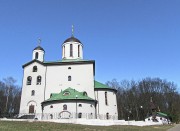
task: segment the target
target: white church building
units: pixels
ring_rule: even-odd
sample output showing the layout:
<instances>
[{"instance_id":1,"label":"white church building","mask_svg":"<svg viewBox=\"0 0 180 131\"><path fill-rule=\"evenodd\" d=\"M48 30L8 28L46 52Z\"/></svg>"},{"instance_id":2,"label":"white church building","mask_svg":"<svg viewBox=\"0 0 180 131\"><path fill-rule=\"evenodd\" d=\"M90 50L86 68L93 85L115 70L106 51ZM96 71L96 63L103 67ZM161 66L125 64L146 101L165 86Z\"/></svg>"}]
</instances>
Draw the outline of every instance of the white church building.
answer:
<instances>
[{"instance_id":1,"label":"white church building","mask_svg":"<svg viewBox=\"0 0 180 131\"><path fill-rule=\"evenodd\" d=\"M80 40L79 40L72 35L71 37L65 40L62 44L62 60L56 61L45 61L44 57L45 55L45 50L39 45L33 50L32 57L31 61L23 65L23 80L21 100L20 109L20 116L32 116L38 119L78 119L82 118L91 119L112 119L117 120L118 118L117 104L116 93L117 91L95 80L95 60L87 60L83 59L83 45Z\"/></svg>"}]
</instances>

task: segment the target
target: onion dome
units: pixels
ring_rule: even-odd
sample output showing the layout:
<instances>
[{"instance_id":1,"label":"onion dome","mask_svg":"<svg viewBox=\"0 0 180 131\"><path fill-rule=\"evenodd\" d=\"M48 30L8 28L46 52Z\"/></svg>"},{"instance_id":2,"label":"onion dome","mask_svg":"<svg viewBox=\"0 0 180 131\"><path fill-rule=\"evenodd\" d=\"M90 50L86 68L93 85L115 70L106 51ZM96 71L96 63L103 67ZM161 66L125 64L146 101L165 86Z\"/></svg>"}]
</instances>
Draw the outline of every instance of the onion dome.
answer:
<instances>
[{"instance_id":1,"label":"onion dome","mask_svg":"<svg viewBox=\"0 0 180 131\"><path fill-rule=\"evenodd\" d=\"M76 42L81 43L80 40L79 40L73 36L71 36L71 37L65 40L64 43L69 42Z\"/></svg>"},{"instance_id":2,"label":"onion dome","mask_svg":"<svg viewBox=\"0 0 180 131\"><path fill-rule=\"evenodd\" d=\"M40 50L44 51L44 49L40 46L36 46L38 47L34 48L34 50Z\"/></svg>"}]
</instances>

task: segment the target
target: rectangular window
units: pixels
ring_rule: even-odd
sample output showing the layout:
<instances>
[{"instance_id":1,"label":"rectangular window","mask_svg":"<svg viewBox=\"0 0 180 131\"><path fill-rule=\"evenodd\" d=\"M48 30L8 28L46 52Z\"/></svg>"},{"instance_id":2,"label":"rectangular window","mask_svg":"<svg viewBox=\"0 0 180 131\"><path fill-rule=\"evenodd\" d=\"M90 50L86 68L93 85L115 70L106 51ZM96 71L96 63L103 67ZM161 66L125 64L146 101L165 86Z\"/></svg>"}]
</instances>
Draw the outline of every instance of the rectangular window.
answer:
<instances>
[{"instance_id":1,"label":"rectangular window","mask_svg":"<svg viewBox=\"0 0 180 131\"><path fill-rule=\"evenodd\" d=\"M70 44L70 57L73 57L73 46L74 45Z\"/></svg>"},{"instance_id":2,"label":"rectangular window","mask_svg":"<svg viewBox=\"0 0 180 131\"><path fill-rule=\"evenodd\" d=\"M105 92L105 104L108 105L107 96L107 92Z\"/></svg>"},{"instance_id":3,"label":"rectangular window","mask_svg":"<svg viewBox=\"0 0 180 131\"><path fill-rule=\"evenodd\" d=\"M78 57L80 57L80 45L78 45Z\"/></svg>"}]
</instances>

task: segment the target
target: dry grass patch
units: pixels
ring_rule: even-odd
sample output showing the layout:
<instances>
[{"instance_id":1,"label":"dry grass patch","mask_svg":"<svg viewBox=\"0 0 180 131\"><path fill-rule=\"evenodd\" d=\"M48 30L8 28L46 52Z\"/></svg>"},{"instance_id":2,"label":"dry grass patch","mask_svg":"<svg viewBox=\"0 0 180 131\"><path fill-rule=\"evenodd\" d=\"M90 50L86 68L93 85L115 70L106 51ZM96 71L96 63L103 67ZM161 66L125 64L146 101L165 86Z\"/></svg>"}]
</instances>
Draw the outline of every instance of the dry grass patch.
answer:
<instances>
[{"instance_id":1,"label":"dry grass patch","mask_svg":"<svg viewBox=\"0 0 180 131\"><path fill-rule=\"evenodd\" d=\"M161 126L148 126L144 127L130 126L88 126L84 125L68 124L45 122L27 122L9 121L0 121L0 131L2 130L3 131L165 131L173 126L169 125Z\"/></svg>"}]
</instances>

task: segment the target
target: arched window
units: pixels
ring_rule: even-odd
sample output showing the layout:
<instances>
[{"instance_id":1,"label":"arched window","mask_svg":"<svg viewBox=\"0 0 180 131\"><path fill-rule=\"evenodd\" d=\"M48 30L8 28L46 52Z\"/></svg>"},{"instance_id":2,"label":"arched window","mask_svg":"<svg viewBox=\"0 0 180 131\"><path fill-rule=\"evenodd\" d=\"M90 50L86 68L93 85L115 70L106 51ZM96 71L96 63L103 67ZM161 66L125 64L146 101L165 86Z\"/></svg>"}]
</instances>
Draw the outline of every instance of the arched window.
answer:
<instances>
[{"instance_id":1,"label":"arched window","mask_svg":"<svg viewBox=\"0 0 180 131\"><path fill-rule=\"evenodd\" d=\"M78 57L80 57L80 45L78 45Z\"/></svg>"},{"instance_id":2,"label":"arched window","mask_svg":"<svg viewBox=\"0 0 180 131\"><path fill-rule=\"evenodd\" d=\"M50 118L53 119L53 115L51 114L50 113Z\"/></svg>"},{"instance_id":3,"label":"arched window","mask_svg":"<svg viewBox=\"0 0 180 131\"><path fill-rule=\"evenodd\" d=\"M71 68L72 67L68 67L69 71Z\"/></svg>"},{"instance_id":4,"label":"arched window","mask_svg":"<svg viewBox=\"0 0 180 131\"><path fill-rule=\"evenodd\" d=\"M50 108L53 108L53 105L51 105Z\"/></svg>"},{"instance_id":5,"label":"arched window","mask_svg":"<svg viewBox=\"0 0 180 131\"><path fill-rule=\"evenodd\" d=\"M107 94L107 92L105 92L105 105L108 105Z\"/></svg>"},{"instance_id":6,"label":"arched window","mask_svg":"<svg viewBox=\"0 0 180 131\"><path fill-rule=\"evenodd\" d=\"M30 77L29 75L27 78L27 85L31 85L32 79L31 75Z\"/></svg>"},{"instance_id":7,"label":"arched window","mask_svg":"<svg viewBox=\"0 0 180 131\"><path fill-rule=\"evenodd\" d=\"M82 118L82 113L78 113L78 118Z\"/></svg>"},{"instance_id":8,"label":"arched window","mask_svg":"<svg viewBox=\"0 0 180 131\"><path fill-rule=\"evenodd\" d=\"M33 89L31 92L31 96L34 96L35 95L35 91Z\"/></svg>"},{"instance_id":9,"label":"arched window","mask_svg":"<svg viewBox=\"0 0 180 131\"><path fill-rule=\"evenodd\" d=\"M37 51L35 54L35 59L39 59L38 58L39 55Z\"/></svg>"},{"instance_id":10,"label":"arched window","mask_svg":"<svg viewBox=\"0 0 180 131\"><path fill-rule=\"evenodd\" d=\"M38 76L37 79L37 85L41 85L41 76Z\"/></svg>"},{"instance_id":11,"label":"arched window","mask_svg":"<svg viewBox=\"0 0 180 131\"><path fill-rule=\"evenodd\" d=\"M33 68L33 72L37 72L37 66L34 66Z\"/></svg>"},{"instance_id":12,"label":"arched window","mask_svg":"<svg viewBox=\"0 0 180 131\"><path fill-rule=\"evenodd\" d=\"M87 92L84 91L83 94L83 96L87 96Z\"/></svg>"},{"instance_id":13,"label":"arched window","mask_svg":"<svg viewBox=\"0 0 180 131\"><path fill-rule=\"evenodd\" d=\"M79 104L79 107L82 107L82 104Z\"/></svg>"},{"instance_id":14,"label":"arched window","mask_svg":"<svg viewBox=\"0 0 180 131\"><path fill-rule=\"evenodd\" d=\"M73 57L73 46L74 45L70 44L70 57Z\"/></svg>"},{"instance_id":15,"label":"arched window","mask_svg":"<svg viewBox=\"0 0 180 131\"><path fill-rule=\"evenodd\" d=\"M63 110L67 110L67 105L65 103L63 106Z\"/></svg>"},{"instance_id":16,"label":"arched window","mask_svg":"<svg viewBox=\"0 0 180 131\"><path fill-rule=\"evenodd\" d=\"M72 80L71 76L68 76L68 81L71 81Z\"/></svg>"},{"instance_id":17,"label":"arched window","mask_svg":"<svg viewBox=\"0 0 180 131\"><path fill-rule=\"evenodd\" d=\"M109 117L109 113L106 113L106 118L108 121Z\"/></svg>"},{"instance_id":18,"label":"arched window","mask_svg":"<svg viewBox=\"0 0 180 131\"><path fill-rule=\"evenodd\" d=\"M93 119L93 113L90 113L90 114L89 118L92 119Z\"/></svg>"}]
</instances>

